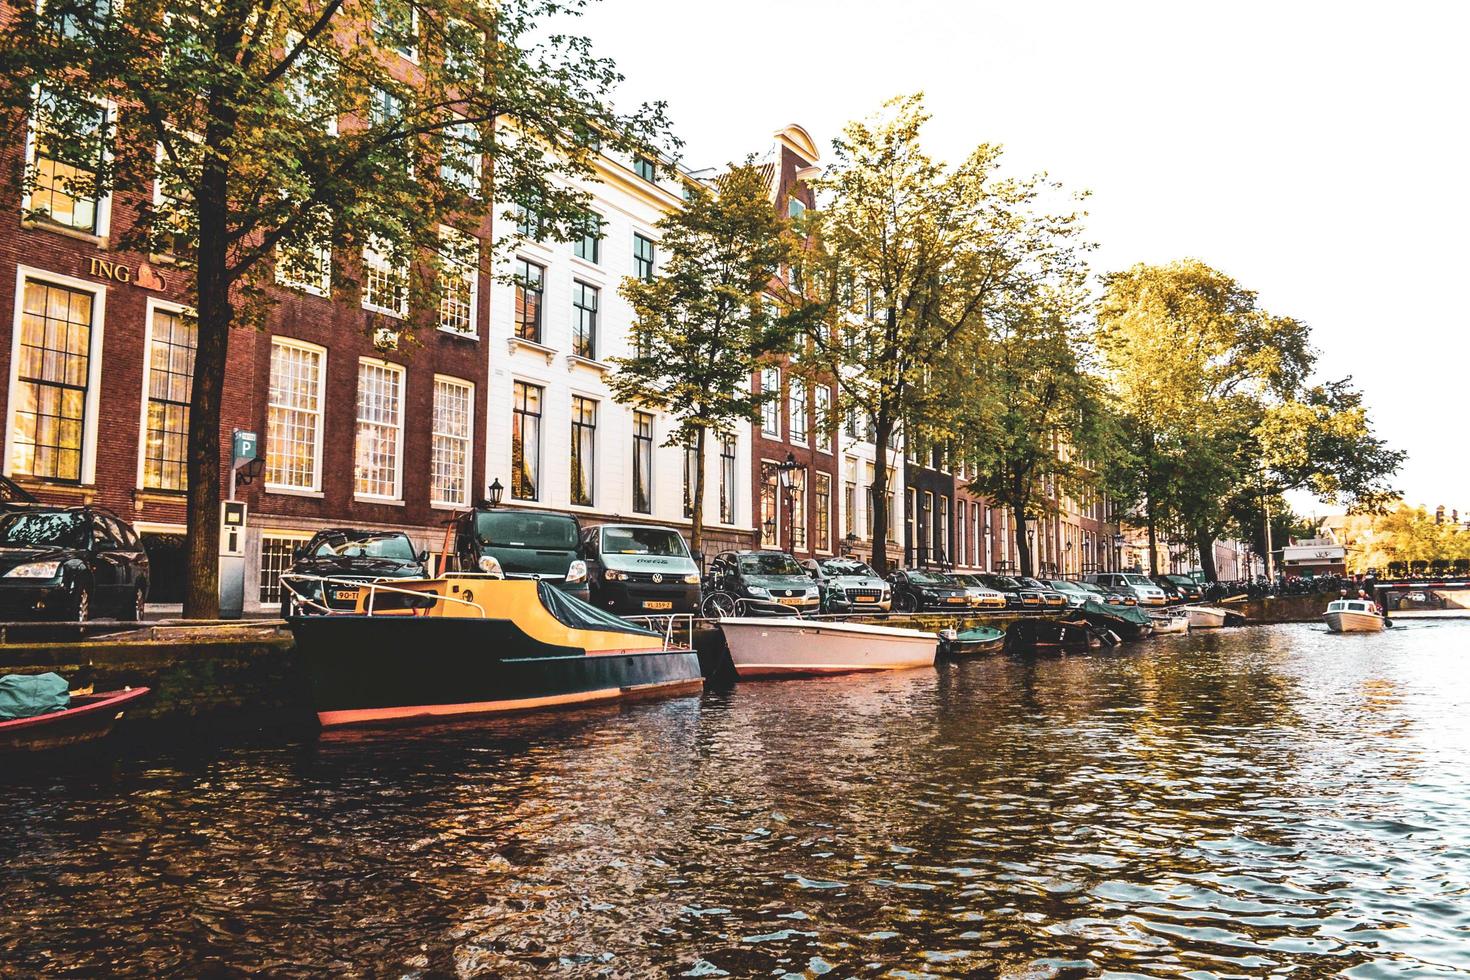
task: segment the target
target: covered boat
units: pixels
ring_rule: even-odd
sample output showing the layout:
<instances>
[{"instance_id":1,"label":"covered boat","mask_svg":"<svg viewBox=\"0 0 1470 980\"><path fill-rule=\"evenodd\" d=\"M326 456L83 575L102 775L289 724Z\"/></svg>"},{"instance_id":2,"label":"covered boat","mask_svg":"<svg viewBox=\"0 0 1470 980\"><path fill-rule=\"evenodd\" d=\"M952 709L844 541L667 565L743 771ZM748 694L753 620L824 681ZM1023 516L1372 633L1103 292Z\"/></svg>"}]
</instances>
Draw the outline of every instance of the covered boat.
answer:
<instances>
[{"instance_id":1,"label":"covered boat","mask_svg":"<svg viewBox=\"0 0 1470 980\"><path fill-rule=\"evenodd\" d=\"M308 672L317 716L323 727L427 721L446 717L532 711L700 691L703 681L696 652L672 641L673 619L664 635L638 627L587 604L546 582L461 573L430 579L361 583L354 613L294 618L289 622Z\"/></svg>"},{"instance_id":2,"label":"covered boat","mask_svg":"<svg viewBox=\"0 0 1470 980\"><path fill-rule=\"evenodd\" d=\"M1094 627L1112 631L1124 640L1136 640L1145 638L1153 632L1153 621L1148 613L1137 607L1118 606L1090 600L1075 610Z\"/></svg>"},{"instance_id":3,"label":"covered boat","mask_svg":"<svg viewBox=\"0 0 1470 980\"><path fill-rule=\"evenodd\" d=\"M931 632L859 623L818 621L789 617L731 617L718 620L738 678L785 677L895 670L932 666L937 656L939 636Z\"/></svg>"},{"instance_id":4,"label":"covered boat","mask_svg":"<svg viewBox=\"0 0 1470 980\"><path fill-rule=\"evenodd\" d=\"M1338 633L1353 632L1380 632L1386 627L1387 621L1373 601L1360 599L1341 599L1332 601L1324 614L1324 619L1330 632Z\"/></svg>"},{"instance_id":5,"label":"covered boat","mask_svg":"<svg viewBox=\"0 0 1470 980\"><path fill-rule=\"evenodd\" d=\"M128 708L150 693L148 686L99 693L70 696L68 707L35 715L0 721L0 753L30 752L60 748L101 739L109 734Z\"/></svg>"},{"instance_id":6,"label":"covered boat","mask_svg":"<svg viewBox=\"0 0 1470 980\"><path fill-rule=\"evenodd\" d=\"M957 656L974 655L1000 652L1004 648L1006 632L1000 628L980 626L964 630L947 629L940 632L940 654L947 656Z\"/></svg>"},{"instance_id":7,"label":"covered boat","mask_svg":"<svg viewBox=\"0 0 1470 980\"><path fill-rule=\"evenodd\" d=\"M1035 618L1018 620L1010 625L1007 631L1006 648L1014 652L1084 651L1102 646L1101 632L1084 619L1047 619Z\"/></svg>"}]
</instances>

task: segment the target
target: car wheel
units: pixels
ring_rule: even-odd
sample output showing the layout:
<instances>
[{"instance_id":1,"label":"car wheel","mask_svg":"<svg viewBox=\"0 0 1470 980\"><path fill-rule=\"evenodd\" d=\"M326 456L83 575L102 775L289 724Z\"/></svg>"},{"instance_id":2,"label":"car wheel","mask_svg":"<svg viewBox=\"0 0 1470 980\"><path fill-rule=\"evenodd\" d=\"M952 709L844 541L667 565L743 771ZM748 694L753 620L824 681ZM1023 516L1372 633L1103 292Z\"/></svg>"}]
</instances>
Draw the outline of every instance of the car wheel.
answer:
<instances>
[{"instance_id":1,"label":"car wheel","mask_svg":"<svg viewBox=\"0 0 1470 980\"><path fill-rule=\"evenodd\" d=\"M90 589L85 586L80 586L74 601L73 614L73 619L78 622L87 622L91 617L91 598Z\"/></svg>"},{"instance_id":2,"label":"car wheel","mask_svg":"<svg viewBox=\"0 0 1470 980\"><path fill-rule=\"evenodd\" d=\"M913 613L918 611L918 602L912 594L904 593L898 596L894 603L894 605L899 612L906 613Z\"/></svg>"},{"instance_id":3,"label":"car wheel","mask_svg":"<svg viewBox=\"0 0 1470 980\"><path fill-rule=\"evenodd\" d=\"M707 619L719 619L732 617L736 616L736 603L733 597L724 592L715 592L705 597L700 610Z\"/></svg>"}]
</instances>

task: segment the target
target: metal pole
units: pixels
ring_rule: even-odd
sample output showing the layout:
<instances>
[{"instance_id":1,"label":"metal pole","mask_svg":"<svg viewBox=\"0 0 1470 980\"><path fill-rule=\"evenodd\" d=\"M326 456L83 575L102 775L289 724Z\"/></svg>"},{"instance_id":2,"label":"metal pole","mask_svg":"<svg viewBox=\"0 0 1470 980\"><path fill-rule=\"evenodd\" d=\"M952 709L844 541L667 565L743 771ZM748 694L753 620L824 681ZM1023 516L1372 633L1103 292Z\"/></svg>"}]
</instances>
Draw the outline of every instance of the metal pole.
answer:
<instances>
[{"instance_id":1,"label":"metal pole","mask_svg":"<svg viewBox=\"0 0 1470 980\"><path fill-rule=\"evenodd\" d=\"M1274 585L1274 562L1273 553L1274 549L1272 537L1271 513L1268 501L1263 499L1263 507L1265 514L1265 537L1266 551L1265 560L1268 585Z\"/></svg>"}]
</instances>

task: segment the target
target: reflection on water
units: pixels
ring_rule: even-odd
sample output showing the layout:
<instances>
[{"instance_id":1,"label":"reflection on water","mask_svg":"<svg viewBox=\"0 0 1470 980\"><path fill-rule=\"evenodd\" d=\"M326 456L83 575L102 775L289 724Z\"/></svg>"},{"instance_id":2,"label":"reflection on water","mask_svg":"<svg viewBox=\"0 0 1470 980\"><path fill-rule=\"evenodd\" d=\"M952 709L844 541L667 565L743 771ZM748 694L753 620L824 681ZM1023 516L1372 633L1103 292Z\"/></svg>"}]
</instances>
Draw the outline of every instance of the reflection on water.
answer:
<instances>
[{"instance_id":1,"label":"reflection on water","mask_svg":"<svg viewBox=\"0 0 1470 980\"><path fill-rule=\"evenodd\" d=\"M1159 639L1112 654L1053 659L994 658L897 675L754 684L692 698L545 719L194 753L10 783L0 800L0 974L484 976L1083 976L1104 973L1156 976L1420 976L1470 973L1470 676L1463 665L1470 624L1438 622L1375 637L1329 636L1316 627L1288 626Z\"/></svg>"}]
</instances>

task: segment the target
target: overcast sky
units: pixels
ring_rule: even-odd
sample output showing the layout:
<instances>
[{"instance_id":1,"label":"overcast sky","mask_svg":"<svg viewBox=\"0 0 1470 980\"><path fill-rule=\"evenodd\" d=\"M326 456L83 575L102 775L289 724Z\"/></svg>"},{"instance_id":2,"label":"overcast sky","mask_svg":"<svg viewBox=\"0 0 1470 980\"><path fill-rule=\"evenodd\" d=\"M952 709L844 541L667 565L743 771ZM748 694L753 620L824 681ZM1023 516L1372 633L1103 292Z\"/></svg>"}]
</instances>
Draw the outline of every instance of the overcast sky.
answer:
<instances>
[{"instance_id":1,"label":"overcast sky","mask_svg":"<svg viewBox=\"0 0 1470 980\"><path fill-rule=\"evenodd\" d=\"M857 2L853 0L601 0L580 26L628 77L621 101L666 100L692 167L720 164L766 148L775 129L795 121L808 129L824 151L845 121L870 114L894 94L923 90L934 118L925 134L932 153L952 161L980 141L1000 143L1016 172L1044 169L1068 185L1091 190L1089 226L1098 270L1197 256L1259 292L1264 307L1311 324L1322 376L1351 375L1366 392L1379 434L1411 455L1397 483L1410 501L1470 510L1470 465L1463 451L1470 380L1470 334L1461 289L1470 260L1467 134L1469 3L1168 2Z\"/></svg>"}]
</instances>

